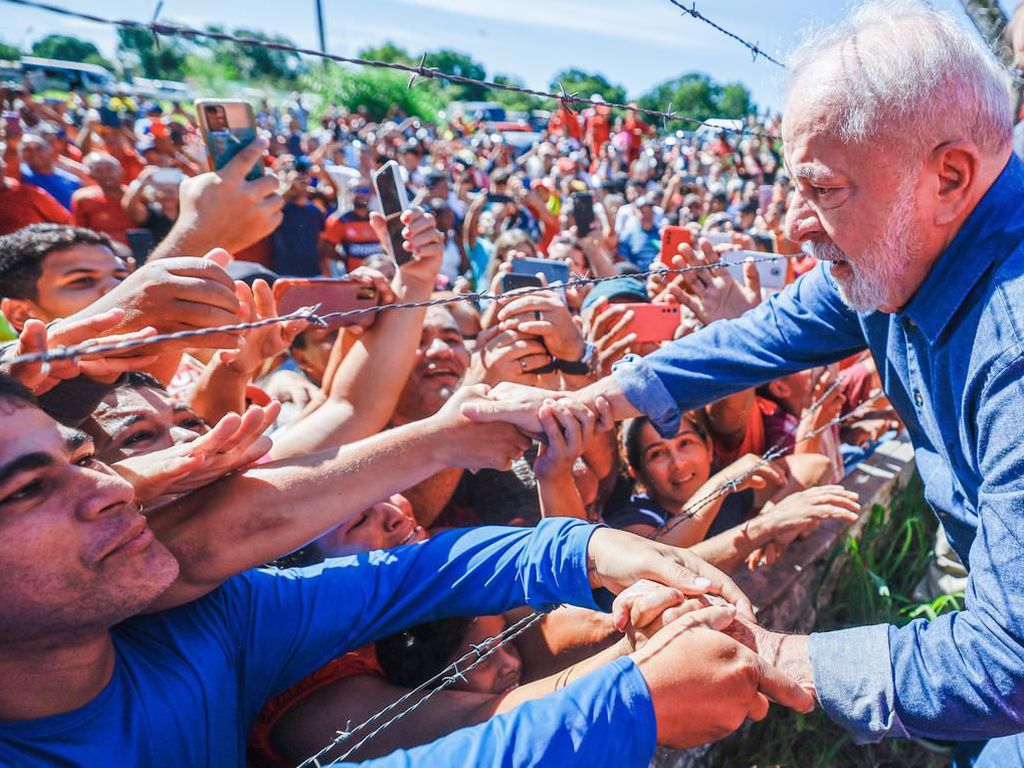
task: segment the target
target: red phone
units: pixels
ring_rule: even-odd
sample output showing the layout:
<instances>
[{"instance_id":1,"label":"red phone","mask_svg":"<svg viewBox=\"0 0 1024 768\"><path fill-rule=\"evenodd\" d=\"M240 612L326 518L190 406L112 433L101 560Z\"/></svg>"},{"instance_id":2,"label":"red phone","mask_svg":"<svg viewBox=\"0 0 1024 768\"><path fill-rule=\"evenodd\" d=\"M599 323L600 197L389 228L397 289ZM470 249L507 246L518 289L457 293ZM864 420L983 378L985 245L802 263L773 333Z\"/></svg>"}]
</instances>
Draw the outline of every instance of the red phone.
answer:
<instances>
[{"instance_id":1,"label":"red phone","mask_svg":"<svg viewBox=\"0 0 1024 768\"><path fill-rule=\"evenodd\" d=\"M678 253L679 246L684 244L692 246L693 242L692 232L688 227L682 226L666 226L662 233L660 259L661 263L672 269L672 257Z\"/></svg>"},{"instance_id":2,"label":"red phone","mask_svg":"<svg viewBox=\"0 0 1024 768\"><path fill-rule=\"evenodd\" d=\"M667 341L672 340L680 322L680 311L678 306L665 304L636 303L620 305L634 312L634 316L624 332L636 334L638 343L646 343Z\"/></svg>"},{"instance_id":3,"label":"red phone","mask_svg":"<svg viewBox=\"0 0 1024 768\"><path fill-rule=\"evenodd\" d=\"M275 281L273 289L279 315L289 314L301 308L318 305L317 314L322 316L329 313L346 312L373 307L379 305L379 295L376 287L343 278L283 278ZM370 326L377 313L367 312L354 317L329 320L328 325L333 328L350 325Z\"/></svg>"}]
</instances>

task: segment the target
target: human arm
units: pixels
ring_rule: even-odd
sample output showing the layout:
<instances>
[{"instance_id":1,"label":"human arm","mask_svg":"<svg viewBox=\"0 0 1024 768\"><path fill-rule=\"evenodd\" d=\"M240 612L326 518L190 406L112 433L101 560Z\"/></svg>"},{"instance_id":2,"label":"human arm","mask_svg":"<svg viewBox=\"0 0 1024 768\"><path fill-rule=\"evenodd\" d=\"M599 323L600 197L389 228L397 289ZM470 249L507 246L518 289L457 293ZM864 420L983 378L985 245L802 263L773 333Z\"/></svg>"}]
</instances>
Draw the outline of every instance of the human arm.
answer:
<instances>
[{"instance_id":1,"label":"human arm","mask_svg":"<svg viewBox=\"0 0 1024 768\"><path fill-rule=\"evenodd\" d=\"M140 225L144 223L149 215L146 207L145 192L148 180L159 168L155 166L146 166L128 186L121 200L121 204L125 212L136 224Z\"/></svg>"}]
</instances>

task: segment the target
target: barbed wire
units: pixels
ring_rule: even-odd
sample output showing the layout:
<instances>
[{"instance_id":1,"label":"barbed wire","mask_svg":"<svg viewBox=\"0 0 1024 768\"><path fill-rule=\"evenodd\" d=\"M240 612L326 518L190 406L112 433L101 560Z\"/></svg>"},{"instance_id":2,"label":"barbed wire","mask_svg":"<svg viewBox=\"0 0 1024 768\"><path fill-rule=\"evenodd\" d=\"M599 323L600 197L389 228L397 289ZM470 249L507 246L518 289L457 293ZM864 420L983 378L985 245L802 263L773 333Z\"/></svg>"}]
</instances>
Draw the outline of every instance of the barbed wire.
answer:
<instances>
[{"instance_id":1,"label":"barbed wire","mask_svg":"<svg viewBox=\"0 0 1024 768\"><path fill-rule=\"evenodd\" d=\"M754 62L759 56L781 68L786 69L785 65L761 49L757 43L752 43L716 23L698 11L694 2L689 8L677 0L669 0L670 3L680 9L686 14L704 23L744 46L751 52Z\"/></svg>"},{"instance_id":2,"label":"barbed wire","mask_svg":"<svg viewBox=\"0 0 1024 768\"><path fill-rule=\"evenodd\" d=\"M69 9L36 0L1 0L7 3L35 9L83 21L125 29L149 32L158 41L160 35L185 38L191 40L204 39L262 48L318 58L335 62L402 72L410 75L408 86L412 87L418 78L443 80L453 83L533 96L559 102L572 111L576 111L577 105L599 106L632 111L660 120L666 128L669 121L680 121L696 127L707 127L719 132L723 131L774 139L775 135L766 131L743 127L735 129L709 123L700 119L674 112L671 108L658 110L642 107L637 104L601 101L581 97L576 92L569 92L560 84L560 92L556 93L445 72L426 64L427 54L423 55L418 65L414 65L339 55L285 43L240 36L213 30L205 30L153 20L149 22L125 19L114 19Z\"/></svg>"},{"instance_id":3,"label":"barbed wire","mask_svg":"<svg viewBox=\"0 0 1024 768\"><path fill-rule=\"evenodd\" d=\"M497 294L489 292L473 292L415 302L386 304L345 311L317 314L320 305L302 308L288 314L255 321L154 335L146 338L104 343L102 337L74 345L0 358L0 364L8 366L40 362L44 363L132 350L140 347L173 341L179 341L222 333L237 333L273 324L302 320L321 326L342 320L357 319L370 314L403 309L419 309L458 303L473 303L496 300L512 296L523 296L562 287L575 288L628 278L643 279L653 276L669 276L701 271L727 268L732 265L721 262L713 262L679 268L655 269L632 274L590 278L572 276L567 283L518 289L508 294ZM803 254L771 254L748 259L752 264L800 258Z\"/></svg>"},{"instance_id":4,"label":"barbed wire","mask_svg":"<svg viewBox=\"0 0 1024 768\"><path fill-rule=\"evenodd\" d=\"M332 750L351 740L356 733L368 727L423 692L428 691L423 697L376 728L347 750L339 759L344 760L383 730L410 713L437 694L454 683L504 645L510 642L533 626L545 616L547 612L534 612L525 616L501 632L471 647L471 650L439 672L356 726L340 731L334 739L319 751L299 764L298 768L322 765L319 761ZM460 670L460 665L476 657L469 665Z\"/></svg>"}]
</instances>

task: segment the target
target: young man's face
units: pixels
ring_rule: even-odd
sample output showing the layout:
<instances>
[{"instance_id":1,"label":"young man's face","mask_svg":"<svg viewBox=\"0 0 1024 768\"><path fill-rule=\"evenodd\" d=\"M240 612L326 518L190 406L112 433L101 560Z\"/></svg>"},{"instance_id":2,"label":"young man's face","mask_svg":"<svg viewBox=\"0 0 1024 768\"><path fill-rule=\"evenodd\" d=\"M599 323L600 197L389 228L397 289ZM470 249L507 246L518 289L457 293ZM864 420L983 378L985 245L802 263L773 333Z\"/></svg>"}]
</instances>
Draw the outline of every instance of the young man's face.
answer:
<instances>
[{"instance_id":1,"label":"young man's face","mask_svg":"<svg viewBox=\"0 0 1024 768\"><path fill-rule=\"evenodd\" d=\"M98 458L109 464L135 455L146 454L191 441L210 430L208 425L187 406L174 401L166 391L153 387L121 386L108 394L82 427L94 440Z\"/></svg>"},{"instance_id":2,"label":"young man's face","mask_svg":"<svg viewBox=\"0 0 1024 768\"><path fill-rule=\"evenodd\" d=\"M6 398L0 400L0 515L0 575L3 597L0 601L0 643L65 641L106 629L143 609L171 585L179 572L176 560L155 538L134 503L132 486L93 458L91 443L83 433L64 429L36 407Z\"/></svg>"},{"instance_id":3,"label":"young man's face","mask_svg":"<svg viewBox=\"0 0 1024 768\"><path fill-rule=\"evenodd\" d=\"M27 319L36 318L47 322L72 315L90 305L118 285L128 274L126 265L107 246L90 244L77 244L68 248L51 252L43 260L41 274L36 284L36 299L4 299L0 305L5 315L19 331Z\"/></svg>"},{"instance_id":4,"label":"young man's face","mask_svg":"<svg viewBox=\"0 0 1024 768\"><path fill-rule=\"evenodd\" d=\"M428 310L423 327L415 366L401 394L396 412L405 422L425 418L437 412L450 397L458 386L469 364L470 358L461 330L453 315L444 308L436 307Z\"/></svg>"}]
</instances>

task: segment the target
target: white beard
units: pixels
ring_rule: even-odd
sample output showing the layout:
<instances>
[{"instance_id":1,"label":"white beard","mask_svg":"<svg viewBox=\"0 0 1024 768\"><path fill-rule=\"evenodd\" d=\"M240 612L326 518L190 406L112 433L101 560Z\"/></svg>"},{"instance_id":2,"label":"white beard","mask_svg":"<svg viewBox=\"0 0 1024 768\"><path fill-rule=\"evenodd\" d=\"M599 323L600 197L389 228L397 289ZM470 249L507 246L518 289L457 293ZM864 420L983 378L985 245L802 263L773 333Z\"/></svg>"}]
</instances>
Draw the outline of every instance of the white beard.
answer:
<instances>
[{"instance_id":1,"label":"white beard","mask_svg":"<svg viewBox=\"0 0 1024 768\"><path fill-rule=\"evenodd\" d=\"M878 311L881 307L898 306L901 302L899 283L908 265L916 259L920 251L920 238L915 230L916 191L910 183L900 185L904 192L895 200L888 220L875 245L868 247L854 263L835 243L806 241L801 245L804 252L822 261L844 261L853 273L849 279L841 279L833 275L842 301L855 311L862 312Z\"/></svg>"}]
</instances>

